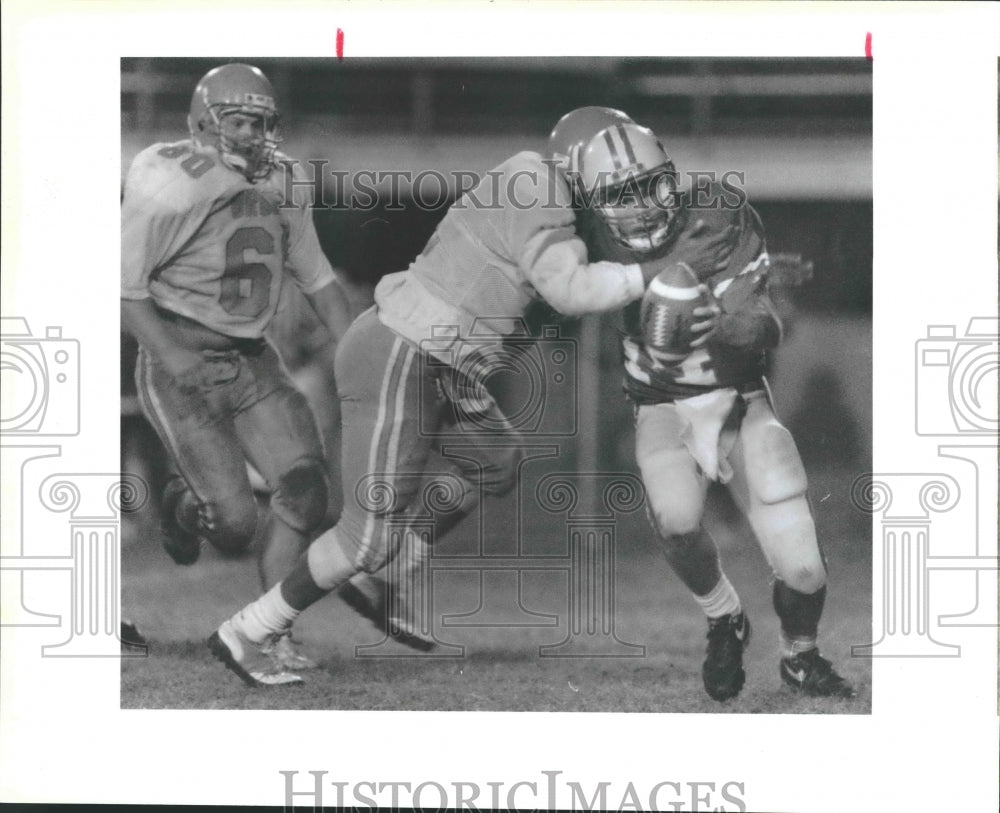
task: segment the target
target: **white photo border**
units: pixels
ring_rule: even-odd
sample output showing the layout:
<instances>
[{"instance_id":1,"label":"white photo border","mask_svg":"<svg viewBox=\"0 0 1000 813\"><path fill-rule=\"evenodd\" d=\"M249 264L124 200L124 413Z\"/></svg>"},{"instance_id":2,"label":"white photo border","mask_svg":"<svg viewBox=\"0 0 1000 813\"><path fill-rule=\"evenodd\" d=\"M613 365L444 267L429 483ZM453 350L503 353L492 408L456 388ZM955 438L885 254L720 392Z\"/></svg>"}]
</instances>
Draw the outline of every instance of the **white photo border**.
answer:
<instances>
[{"instance_id":1,"label":"white photo border","mask_svg":"<svg viewBox=\"0 0 1000 813\"><path fill-rule=\"evenodd\" d=\"M868 32L874 56L874 471L892 473L947 472L938 450L956 439L917 436L914 431L915 345L932 325L956 325L960 334L972 317L997 316L997 7L990 4L682 3L430 3L389 6L376 3L19 3L3 4L3 311L79 339L87 374L79 436L55 439L67 471L119 471L118 205L120 152L120 56L335 56L338 28L344 32L345 60L357 56L588 55L864 57ZM564 771L564 779L650 787L661 781L743 782L748 810L845 811L985 810L997 796L997 628L955 628L949 640L962 647L961 658L875 658L871 716L213 711L122 711L118 660L39 658L38 630L3 629L0 694L0 799L10 801L283 804L285 771L327 770L328 781L544 783L543 771ZM16 474L4 469L4 535L16 513ZM996 472L980 469L980 513L992 510ZM982 554L996 556L996 537L980 539ZM959 531L975 533L976 517L963 514Z\"/></svg>"}]
</instances>

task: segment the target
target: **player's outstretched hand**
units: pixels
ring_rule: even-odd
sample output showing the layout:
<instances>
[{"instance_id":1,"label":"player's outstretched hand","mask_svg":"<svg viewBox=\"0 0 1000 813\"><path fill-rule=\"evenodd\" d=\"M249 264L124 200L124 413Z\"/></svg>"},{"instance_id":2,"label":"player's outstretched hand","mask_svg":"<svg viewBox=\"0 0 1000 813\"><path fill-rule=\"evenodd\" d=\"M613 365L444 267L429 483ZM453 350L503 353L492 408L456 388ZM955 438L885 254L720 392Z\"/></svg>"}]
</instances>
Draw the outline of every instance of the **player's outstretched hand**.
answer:
<instances>
[{"instance_id":1,"label":"player's outstretched hand","mask_svg":"<svg viewBox=\"0 0 1000 813\"><path fill-rule=\"evenodd\" d=\"M692 311L692 315L699 320L691 324L690 330L700 335L692 341L690 345L692 349L701 347L708 341L718 326L722 311L717 301L708 286L701 284L699 289L707 304L696 308Z\"/></svg>"}]
</instances>

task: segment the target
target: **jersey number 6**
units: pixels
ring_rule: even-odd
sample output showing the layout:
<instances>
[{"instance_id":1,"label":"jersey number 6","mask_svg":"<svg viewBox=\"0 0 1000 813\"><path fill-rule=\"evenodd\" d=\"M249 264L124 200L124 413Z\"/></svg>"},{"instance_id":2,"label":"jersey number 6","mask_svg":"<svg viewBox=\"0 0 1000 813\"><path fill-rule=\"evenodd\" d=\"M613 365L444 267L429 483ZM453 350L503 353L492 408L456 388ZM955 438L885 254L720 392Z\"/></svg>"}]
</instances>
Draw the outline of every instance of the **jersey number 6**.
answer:
<instances>
[{"instance_id":1,"label":"jersey number 6","mask_svg":"<svg viewBox=\"0 0 1000 813\"><path fill-rule=\"evenodd\" d=\"M256 318L267 306L269 301L272 272L264 262L246 262L246 252L253 249L260 257L274 254L274 237L262 226L238 228L226 244L226 261L225 272L221 278L220 305L229 314Z\"/></svg>"}]
</instances>

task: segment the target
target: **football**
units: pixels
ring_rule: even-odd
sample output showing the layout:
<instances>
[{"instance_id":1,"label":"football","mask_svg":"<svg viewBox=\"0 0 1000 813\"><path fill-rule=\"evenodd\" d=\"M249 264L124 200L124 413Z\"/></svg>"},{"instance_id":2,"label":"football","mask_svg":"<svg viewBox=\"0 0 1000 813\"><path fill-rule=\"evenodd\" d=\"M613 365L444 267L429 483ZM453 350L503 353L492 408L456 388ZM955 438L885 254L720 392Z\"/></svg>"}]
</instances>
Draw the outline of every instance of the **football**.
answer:
<instances>
[{"instance_id":1,"label":"football","mask_svg":"<svg viewBox=\"0 0 1000 813\"><path fill-rule=\"evenodd\" d=\"M641 326L646 349L654 359L669 364L679 362L691 353L690 342L697 337L691 330L691 325L697 320L693 314L694 309L708 304L706 296L699 289L699 281L689 266L684 263L676 263L664 269L651 282L643 297L641 308Z\"/></svg>"}]
</instances>

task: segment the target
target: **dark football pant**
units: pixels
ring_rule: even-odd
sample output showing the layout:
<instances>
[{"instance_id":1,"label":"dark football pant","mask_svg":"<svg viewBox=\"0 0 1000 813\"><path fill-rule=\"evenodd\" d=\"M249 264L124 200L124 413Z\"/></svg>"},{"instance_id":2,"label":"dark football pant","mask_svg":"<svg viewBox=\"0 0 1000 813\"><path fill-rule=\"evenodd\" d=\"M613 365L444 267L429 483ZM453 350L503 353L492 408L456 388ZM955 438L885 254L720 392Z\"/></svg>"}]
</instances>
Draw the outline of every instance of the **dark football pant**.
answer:
<instances>
[{"instance_id":1,"label":"dark football pant","mask_svg":"<svg viewBox=\"0 0 1000 813\"><path fill-rule=\"evenodd\" d=\"M180 383L141 349L135 374L141 407L159 435L197 505L197 528L187 528L226 552L241 552L253 541L257 523L257 509L246 466L248 460L270 485L272 510L285 524L302 533L312 532L322 521L327 507L328 487L321 443L312 414L304 397L291 385L274 350L264 342L247 350L205 351L203 363Z\"/></svg>"},{"instance_id":2,"label":"dark football pant","mask_svg":"<svg viewBox=\"0 0 1000 813\"><path fill-rule=\"evenodd\" d=\"M452 385L453 368L438 364L382 324L373 307L355 321L339 345L335 371L342 412L342 462L344 510L333 533L322 536L313 546L340 543L358 569L373 573L394 557L402 540L400 531L413 519L426 518L438 528L450 527L477 504L480 494L503 495L515 485L521 453L515 442L517 434L485 389L476 389L475 416L466 411L452 399L461 389ZM453 431L448 441L461 446L461 457L441 457L439 444L443 433ZM310 551L311 566L322 571L323 551ZM313 572L321 585L326 573ZM483 426L490 426L493 431L481 432Z\"/></svg>"}]
</instances>

